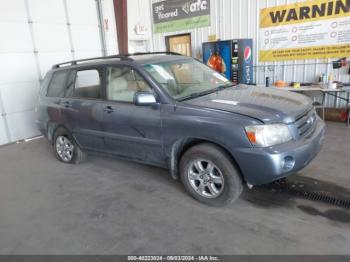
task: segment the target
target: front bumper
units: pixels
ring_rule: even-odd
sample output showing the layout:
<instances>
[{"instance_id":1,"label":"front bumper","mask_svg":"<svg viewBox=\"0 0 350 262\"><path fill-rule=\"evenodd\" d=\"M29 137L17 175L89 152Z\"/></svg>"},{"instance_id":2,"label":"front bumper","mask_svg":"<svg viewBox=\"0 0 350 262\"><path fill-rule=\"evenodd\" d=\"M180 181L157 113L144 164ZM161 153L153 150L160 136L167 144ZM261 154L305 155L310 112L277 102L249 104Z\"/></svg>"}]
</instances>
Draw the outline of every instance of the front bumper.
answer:
<instances>
[{"instance_id":1,"label":"front bumper","mask_svg":"<svg viewBox=\"0 0 350 262\"><path fill-rule=\"evenodd\" d=\"M235 149L234 155L245 179L250 185L257 185L266 184L290 175L293 174L302 169L306 166L314 159L321 149L323 143L325 131L325 123L320 119L317 120L315 131L308 136L297 141L292 141L286 144L265 148L247 148Z\"/></svg>"}]
</instances>

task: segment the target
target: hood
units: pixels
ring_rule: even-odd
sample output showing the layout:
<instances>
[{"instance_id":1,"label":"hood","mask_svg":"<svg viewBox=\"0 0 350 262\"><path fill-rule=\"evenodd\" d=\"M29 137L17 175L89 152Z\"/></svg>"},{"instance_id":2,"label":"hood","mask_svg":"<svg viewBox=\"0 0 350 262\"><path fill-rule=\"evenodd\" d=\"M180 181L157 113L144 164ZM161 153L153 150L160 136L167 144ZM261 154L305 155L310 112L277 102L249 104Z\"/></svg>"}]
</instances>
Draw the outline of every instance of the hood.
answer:
<instances>
[{"instance_id":1,"label":"hood","mask_svg":"<svg viewBox=\"0 0 350 262\"><path fill-rule=\"evenodd\" d=\"M279 90L275 88L256 87L240 85L222 90L215 93L200 97L185 101L188 104L202 107L236 113L254 118L266 123L276 123L278 122L289 123L293 122L301 115L312 108L311 100L306 96L283 90Z\"/></svg>"}]
</instances>

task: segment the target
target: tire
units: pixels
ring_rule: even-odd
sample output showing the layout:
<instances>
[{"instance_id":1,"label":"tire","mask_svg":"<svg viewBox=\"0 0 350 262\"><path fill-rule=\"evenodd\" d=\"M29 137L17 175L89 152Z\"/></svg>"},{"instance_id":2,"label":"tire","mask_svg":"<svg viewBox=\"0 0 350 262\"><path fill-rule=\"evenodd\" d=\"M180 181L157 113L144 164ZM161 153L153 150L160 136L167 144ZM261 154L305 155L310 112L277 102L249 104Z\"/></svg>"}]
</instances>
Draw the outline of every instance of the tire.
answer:
<instances>
[{"instance_id":1,"label":"tire","mask_svg":"<svg viewBox=\"0 0 350 262\"><path fill-rule=\"evenodd\" d=\"M86 153L82 151L78 144L76 142L72 135L64 128L60 127L55 132L53 138L53 147L54 153L57 159L62 162L68 164L78 164L86 160ZM70 153L67 152L70 151ZM63 157L66 156L68 157Z\"/></svg>"},{"instance_id":2,"label":"tire","mask_svg":"<svg viewBox=\"0 0 350 262\"><path fill-rule=\"evenodd\" d=\"M197 200L208 205L215 206L223 206L233 203L241 194L243 190L243 183L239 172L232 160L227 154L226 152L219 147L208 143L204 143L191 148L181 157L179 170L181 180L185 188L190 195Z\"/></svg>"}]
</instances>

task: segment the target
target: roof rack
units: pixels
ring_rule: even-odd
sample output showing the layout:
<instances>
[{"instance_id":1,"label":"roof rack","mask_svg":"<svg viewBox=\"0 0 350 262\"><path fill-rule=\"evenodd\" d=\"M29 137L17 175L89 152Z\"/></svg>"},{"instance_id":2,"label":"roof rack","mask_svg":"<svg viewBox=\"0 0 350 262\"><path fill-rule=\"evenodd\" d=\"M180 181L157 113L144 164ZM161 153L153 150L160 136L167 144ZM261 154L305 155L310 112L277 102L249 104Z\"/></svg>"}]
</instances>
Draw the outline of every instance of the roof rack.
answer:
<instances>
[{"instance_id":1,"label":"roof rack","mask_svg":"<svg viewBox=\"0 0 350 262\"><path fill-rule=\"evenodd\" d=\"M134 60L125 55L112 55L110 56L106 56L89 58L76 60L69 61L53 65L52 69L56 69L61 67L65 65L67 66L71 66L76 65L80 62L84 62L98 60L111 59L118 58L122 60L132 61Z\"/></svg>"},{"instance_id":2,"label":"roof rack","mask_svg":"<svg viewBox=\"0 0 350 262\"><path fill-rule=\"evenodd\" d=\"M82 59L69 61L57 64L55 64L52 68L52 69L56 69L61 67L65 65L67 66L71 66L76 65L80 62L85 62L97 60L111 59L118 58L122 60L130 61L134 61L130 56L146 55L155 54L160 54L177 55L181 55L181 54L174 52L136 52L138 53L129 54L125 54L106 56L98 57Z\"/></svg>"},{"instance_id":3,"label":"roof rack","mask_svg":"<svg viewBox=\"0 0 350 262\"><path fill-rule=\"evenodd\" d=\"M182 56L182 54L174 52L168 51L162 51L158 52L139 52L131 54L126 54L124 55L128 57L131 56L145 55L149 55L156 54L154 55L161 54L174 55L178 55Z\"/></svg>"}]
</instances>

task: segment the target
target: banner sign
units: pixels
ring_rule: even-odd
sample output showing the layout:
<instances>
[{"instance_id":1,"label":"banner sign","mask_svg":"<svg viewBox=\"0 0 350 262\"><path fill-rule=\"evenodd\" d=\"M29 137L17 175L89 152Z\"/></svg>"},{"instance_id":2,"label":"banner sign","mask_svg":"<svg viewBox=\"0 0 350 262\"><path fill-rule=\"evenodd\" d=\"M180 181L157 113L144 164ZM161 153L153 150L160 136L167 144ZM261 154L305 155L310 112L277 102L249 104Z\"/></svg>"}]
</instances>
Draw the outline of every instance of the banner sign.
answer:
<instances>
[{"instance_id":1,"label":"banner sign","mask_svg":"<svg viewBox=\"0 0 350 262\"><path fill-rule=\"evenodd\" d=\"M195 28L210 26L210 0L163 0L165 1L156 2L152 4L152 8L154 28L154 32L157 33L177 31Z\"/></svg>"},{"instance_id":2,"label":"banner sign","mask_svg":"<svg viewBox=\"0 0 350 262\"><path fill-rule=\"evenodd\" d=\"M315 0L263 9L260 10L260 41L259 60L262 62L267 61L298 60L324 58L331 58L350 57L350 0Z\"/></svg>"}]
</instances>

